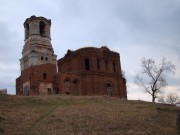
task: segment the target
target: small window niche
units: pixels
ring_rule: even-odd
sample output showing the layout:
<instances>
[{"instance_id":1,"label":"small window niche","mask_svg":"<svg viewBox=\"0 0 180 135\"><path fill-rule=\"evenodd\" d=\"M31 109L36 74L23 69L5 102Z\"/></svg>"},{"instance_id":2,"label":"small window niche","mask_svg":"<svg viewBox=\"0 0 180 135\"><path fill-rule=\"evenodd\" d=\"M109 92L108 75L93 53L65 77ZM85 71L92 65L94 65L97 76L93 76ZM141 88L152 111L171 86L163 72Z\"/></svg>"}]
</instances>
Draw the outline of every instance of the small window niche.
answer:
<instances>
[{"instance_id":1,"label":"small window niche","mask_svg":"<svg viewBox=\"0 0 180 135\"><path fill-rule=\"evenodd\" d=\"M45 61L48 61L48 57L45 57Z\"/></svg>"},{"instance_id":2,"label":"small window niche","mask_svg":"<svg viewBox=\"0 0 180 135\"><path fill-rule=\"evenodd\" d=\"M44 59L43 55L42 57L41 55L41 61L45 60Z\"/></svg>"}]
</instances>

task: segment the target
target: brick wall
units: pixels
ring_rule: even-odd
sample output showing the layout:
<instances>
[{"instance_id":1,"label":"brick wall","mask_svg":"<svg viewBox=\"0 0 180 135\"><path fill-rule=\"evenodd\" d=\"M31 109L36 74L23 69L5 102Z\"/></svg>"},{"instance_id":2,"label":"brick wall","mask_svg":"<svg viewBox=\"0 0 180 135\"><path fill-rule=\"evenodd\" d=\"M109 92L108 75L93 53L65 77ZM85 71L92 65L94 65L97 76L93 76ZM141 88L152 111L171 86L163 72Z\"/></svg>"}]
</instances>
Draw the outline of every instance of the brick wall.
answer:
<instances>
[{"instance_id":1,"label":"brick wall","mask_svg":"<svg viewBox=\"0 0 180 135\"><path fill-rule=\"evenodd\" d=\"M87 48L82 48L78 50L74 51L72 51L68 50L67 54L62 58L58 61L58 72L60 73L59 86L60 91L62 94L66 94L66 80L70 80L70 94L75 95L76 88L77 86L74 82L74 80L78 80L78 94L81 95L104 95L108 94L107 89L107 84L109 83L112 87L112 96L124 98L127 98L126 91L126 84L125 80L122 76L121 72L120 57L118 53L111 51L107 48L106 47L96 48L91 47ZM89 67L87 71L86 67L86 64L85 59L88 59L89 63L88 65Z\"/></svg>"},{"instance_id":2,"label":"brick wall","mask_svg":"<svg viewBox=\"0 0 180 135\"><path fill-rule=\"evenodd\" d=\"M21 76L20 77L16 79L16 94L18 95L22 95L23 93L23 84L27 82L29 82L29 95L35 95L43 93L45 93L44 91L48 90L41 84L43 84L49 86L53 84L54 76L56 76L57 72L56 65L54 64L44 64L42 65L32 66L26 69L21 72ZM42 88L43 86L45 90L42 90ZM40 88L41 86L41 90L40 92ZM52 87L51 89L53 90Z\"/></svg>"}]
</instances>

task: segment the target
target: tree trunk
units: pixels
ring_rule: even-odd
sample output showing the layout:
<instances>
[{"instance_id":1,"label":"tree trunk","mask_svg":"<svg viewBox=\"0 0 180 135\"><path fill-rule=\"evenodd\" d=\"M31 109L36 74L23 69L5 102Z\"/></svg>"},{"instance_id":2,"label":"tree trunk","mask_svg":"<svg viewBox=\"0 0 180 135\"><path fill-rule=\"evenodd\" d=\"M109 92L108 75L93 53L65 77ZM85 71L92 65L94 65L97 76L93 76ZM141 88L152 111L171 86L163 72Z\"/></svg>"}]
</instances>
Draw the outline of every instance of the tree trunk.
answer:
<instances>
[{"instance_id":1,"label":"tree trunk","mask_svg":"<svg viewBox=\"0 0 180 135\"><path fill-rule=\"evenodd\" d=\"M152 101L154 104L155 100L155 97L153 95L152 97Z\"/></svg>"},{"instance_id":2,"label":"tree trunk","mask_svg":"<svg viewBox=\"0 0 180 135\"><path fill-rule=\"evenodd\" d=\"M155 101L155 97L156 99L155 95L155 91L151 90L153 91L152 96L152 101L154 104Z\"/></svg>"}]
</instances>

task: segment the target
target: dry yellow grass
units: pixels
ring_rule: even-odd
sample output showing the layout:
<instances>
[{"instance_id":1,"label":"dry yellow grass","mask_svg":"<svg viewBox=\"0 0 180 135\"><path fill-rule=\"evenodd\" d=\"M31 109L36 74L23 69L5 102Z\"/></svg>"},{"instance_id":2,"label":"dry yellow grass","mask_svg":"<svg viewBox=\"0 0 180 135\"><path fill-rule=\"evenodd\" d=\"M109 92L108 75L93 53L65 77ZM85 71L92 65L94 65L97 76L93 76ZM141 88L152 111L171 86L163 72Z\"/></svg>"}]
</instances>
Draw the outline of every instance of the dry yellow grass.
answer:
<instances>
[{"instance_id":1,"label":"dry yellow grass","mask_svg":"<svg viewBox=\"0 0 180 135\"><path fill-rule=\"evenodd\" d=\"M79 96L61 96L57 95L51 96L35 96L31 97L13 96L0 95L0 134L5 134L46 135L176 135L177 131L177 124L176 124L178 108L171 106L149 103L144 102L140 101L129 101L121 100L116 98L112 98L104 96L92 96L94 97L87 96L83 97Z\"/></svg>"}]
</instances>

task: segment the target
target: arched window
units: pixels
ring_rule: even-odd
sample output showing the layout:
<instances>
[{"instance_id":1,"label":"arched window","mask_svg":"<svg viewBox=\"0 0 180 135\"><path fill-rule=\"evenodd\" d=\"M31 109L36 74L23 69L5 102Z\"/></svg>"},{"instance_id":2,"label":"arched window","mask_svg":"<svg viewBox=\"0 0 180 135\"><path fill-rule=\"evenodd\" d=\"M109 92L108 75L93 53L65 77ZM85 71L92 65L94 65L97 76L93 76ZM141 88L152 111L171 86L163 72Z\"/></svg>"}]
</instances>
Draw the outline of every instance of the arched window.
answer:
<instances>
[{"instance_id":1,"label":"arched window","mask_svg":"<svg viewBox=\"0 0 180 135\"><path fill-rule=\"evenodd\" d=\"M106 59L105 64L106 71L108 71L108 61Z\"/></svg>"},{"instance_id":2,"label":"arched window","mask_svg":"<svg viewBox=\"0 0 180 135\"><path fill-rule=\"evenodd\" d=\"M107 94L108 96L112 96L113 87L112 87L111 83L107 83L106 86Z\"/></svg>"},{"instance_id":3,"label":"arched window","mask_svg":"<svg viewBox=\"0 0 180 135\"><path fill-rule=\"evenodd\" d=\"M25 27L25 38L26 40L29 36L29 24L27 23Z\"/></svg>"},{"instance_id":4,"label":"arched window","mask_svg":"<svg viewBox=\"0 0 180 135\"><path fill-rule=\"evenodd\" d=\"M97 59L97 69L100 70L100 61L101 60Z\"/></svg>"},{"instance_id":5,"label":"arched window","mask_svg":"<svg viewBox=\"0 0 180 135\"><path fill-rule=\"evenodd\" d=\"M90 65L89 60L87 57L85 60L85 70L89 70L90 69Z\"/></svg>"},{"instance_id":6,"label":"arched window","mask_svg":"<svg viewBox=\"0 0 180 135\"><path fill-rule=\"evenodd\" d=\"M41 58L42 62L44 59L44 57L42 55Z\"/></svg>"},{"instance_id":7,"label":"arched window","mask_svg":"<svg viewBox=\"0 0 180 135\"><path fill-rule=\"evenodd\" d=\"M65 84L65 90L67 95L71 94L70 93L70 80L68 79L66 79Z\"/></svg>"},{"instance_id":8,"label":"arched window","mask_svg":"<svg viewBox=\"0 0 180 135\"><path fill-rule=\"evenodd\" d=\"M45 57L45 60L48 61L48 57Z\"/></svg>"},{"instance_id":9,"label":"arched window","mask_svg":"<svg viewBox=\"0 0 180 135\"><path fill-rule=\"evenodd\" d=\"M45 73L43 73L43 79L46 80L47 78L47 74Z\"/></svg>"},{"instance_id":10,"label":"arched window","mask_svg":"<svg viewBox=\"0 0 180 135\"><path fill-rule=\"evenodd\" d=\"M42 20L41 22L40 20L39 25L40 36L45 36L45 24Z\"/></svg>"},{"instance_id":11,"label":"arched window","mask_svg":"<svg viewBox=\"0 0 180 135\"><path fill-rule=\"evenodd\" d=\"M116 72L116 65L114 61L113 64L113 71Z\"/></svg>"}]
</instances>

